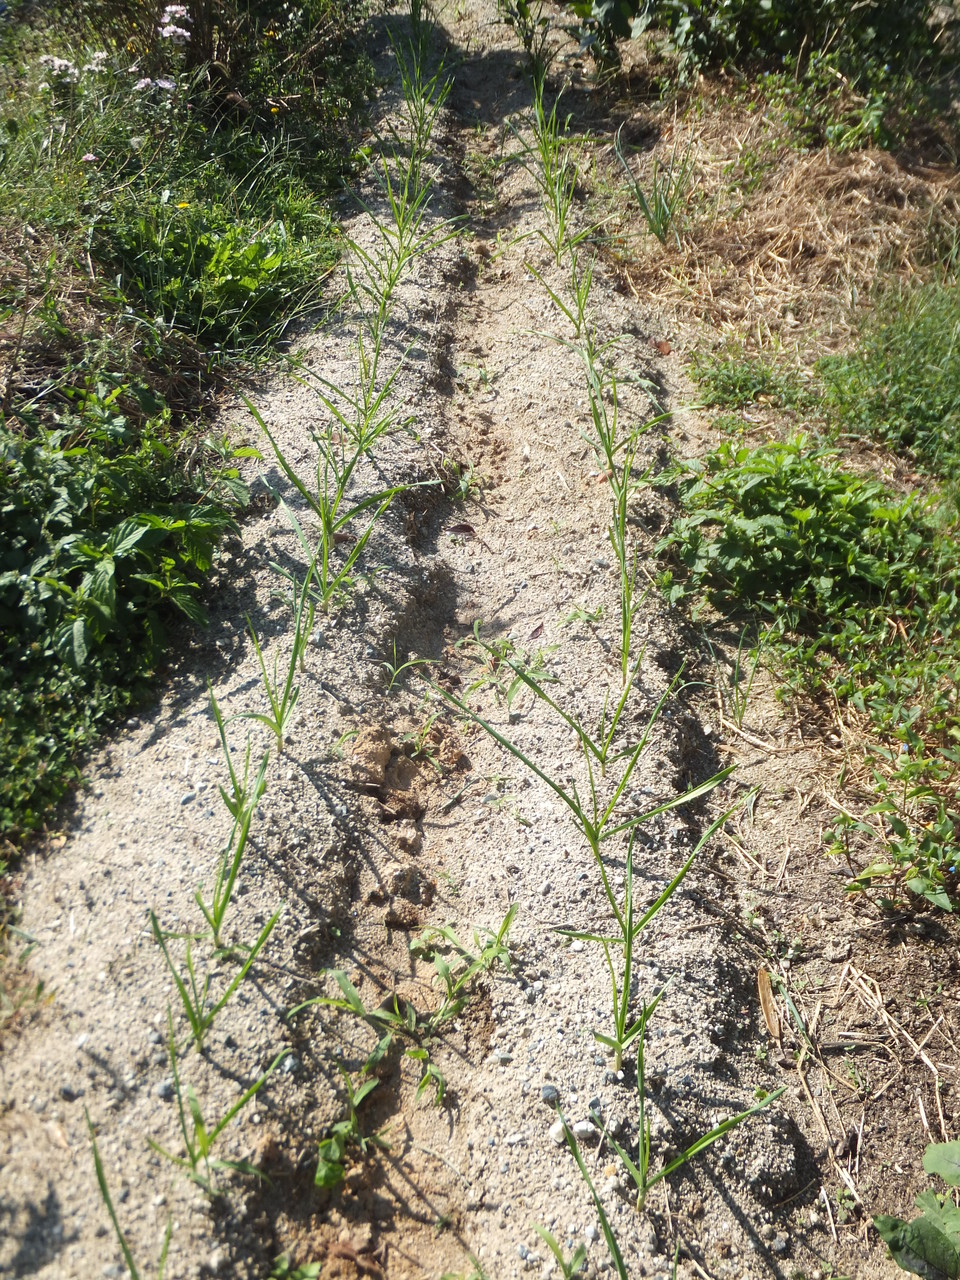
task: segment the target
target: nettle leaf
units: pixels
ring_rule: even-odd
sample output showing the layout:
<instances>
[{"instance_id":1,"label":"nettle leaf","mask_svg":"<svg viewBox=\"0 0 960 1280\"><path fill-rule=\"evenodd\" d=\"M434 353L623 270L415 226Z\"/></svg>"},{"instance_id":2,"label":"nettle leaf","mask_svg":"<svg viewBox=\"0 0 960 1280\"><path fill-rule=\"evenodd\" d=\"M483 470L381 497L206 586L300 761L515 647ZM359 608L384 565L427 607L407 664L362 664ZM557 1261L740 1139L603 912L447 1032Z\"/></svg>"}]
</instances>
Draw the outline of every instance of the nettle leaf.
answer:
<instances>
[{"instance_id":1,"label":"nettle leaf","mask_svg":"<svg viewBox=\"0 0 960 1280\"><path fill-rule=\"evenodd\" d=\"M76 668L82 667L87 660L91 636L86 621L82 618L77 618L62 625L54 635L54 649L65 662Z\"/></svg>"},{"instance_id":2,"label":"nettle leaf","mask_svg":"<svg viewBox=\"0 0 960 1280\"><path fill-rule=\"evenodd\" d=\"M873 1225L889 1248L894 1260L904 1270L920 1276L927 1280L960 1280L960 1256L948 1237L932 1222L923 1216L910 1224L901 1219L882 1215L873 1218Z\"/></svg>"},{"instance_id":3,"label":"nettle leaf","mask_svg":"<svg viewBox=\"0 0 960 1280\"><path fill-rule=\"evenodd\" d=\"M923 1157L923 1168L929 1174L937 1174L951 1186L960 1186L960 1140L928 1145Z\"/></svg>"},{"instance_id":4,"label":"nettle leaf","mask_svg":"<svg viewBox=\"0 0 960 1280\"><path fill-rule=\"evenodd\" d=\"M948 1199L938 1196L933 1190L927 1190L918 1196L915 1203L923 1212L923 1216L945 1234L956 1247L960 1246L960 1210Z\"/></svg>"},{"instance_id":5,"label":"nettle leaf","mask_svg":"<svg viewBox=\"0 0 960 1280\"><path fill-rule=\"evenodd\" d=\"M149 527L136 518L131 518L121 522L113 529L104 545L104 549L118 559L130 553L149 531Z\"/></svg>"}]
</instances>

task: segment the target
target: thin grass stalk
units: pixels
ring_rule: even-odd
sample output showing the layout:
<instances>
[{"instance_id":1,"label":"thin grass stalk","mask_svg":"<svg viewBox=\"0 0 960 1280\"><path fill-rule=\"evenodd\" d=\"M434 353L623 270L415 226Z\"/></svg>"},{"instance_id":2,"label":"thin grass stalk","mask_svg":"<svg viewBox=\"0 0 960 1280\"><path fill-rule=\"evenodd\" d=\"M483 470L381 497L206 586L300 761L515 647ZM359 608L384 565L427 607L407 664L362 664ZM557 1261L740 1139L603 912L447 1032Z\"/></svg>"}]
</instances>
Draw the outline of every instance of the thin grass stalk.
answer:
<instances>
[{"instance_id":1,"label":"thin grass stalk","mask_svg":"<svg viewBox=\"0 0 960 1280\"><path fill-rule=\"evenodd\" d=\"M230 839L222 854L210 906L205 903L202 896L202 885L195 895L195 899L212 932L214 946L220 948L223 921L230 904L244 854L254 813L266 787L266 773L269 761L269 752L262 758L251 796L247 799L245 775L243 795L245 802L231 833ZM234 855L230 859L231 848Z\"/></svg>"},{"instance_id":2,"label":"thin grass stalk","mask_svg":"<svg viewBox=\"0 0 960 1280\"><path fill-rule=\"evenodd\" d=\"M630 1276L604 1206L594 1186L582 1157L575 1137L562 1114L558 1112L563 1127L564 1137L582 1176L589 1190L599 1217L604 1238L617 1272L618 1280L630 1280Z\"/></svg>"},{"instance_id":3,"label":"thin grass stalk","mask_svg":"<svg viewBox=\"0 0 960 1280\"><path fill-rule=\"evenodd\" d=\"M131 1280L140 1280L140 1272L121 1228L106 1178L96 1139L96 1133L87 1108L84 1106L84 1114L91 1142L95 1168L95 1173L101 1197L108 1212L123 1259ZM157 1266L157 1280L163 1279L173 1228L172 1218L168 1218Z\"/></svg>"}]
</instances>

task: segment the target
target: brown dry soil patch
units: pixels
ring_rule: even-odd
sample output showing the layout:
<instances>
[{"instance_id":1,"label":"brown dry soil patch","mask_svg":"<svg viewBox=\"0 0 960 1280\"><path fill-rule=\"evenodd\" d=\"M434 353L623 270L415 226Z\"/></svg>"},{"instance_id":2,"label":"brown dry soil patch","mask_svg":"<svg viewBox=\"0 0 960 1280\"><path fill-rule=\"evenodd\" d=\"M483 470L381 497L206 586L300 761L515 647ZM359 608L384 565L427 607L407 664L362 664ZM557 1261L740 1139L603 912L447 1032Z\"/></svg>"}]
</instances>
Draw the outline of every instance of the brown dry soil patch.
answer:
<instances>
[{"instance_id":1,"label":"brown dry soil patch","mask_svg":"<svg viewBox=\"0 0 960 1280\"><path fill-rule=\"evenodd\" d=\"M343 607L316 619L285 751L272 755L225 939L248 946L279 905L284 909L254 969L195 1051L147 919L152 909L170 936L198 931L197 886L208 893L227 832L217 789L225 780L207 682L229 719L235 753L250 732L255 758L270 745L247 715L265 710L244 614L252 616L270 662L290 654L290 607L272 564L303 572L303 554L281 509L264 503L222 554L207 632L187 643L156 705L126 724L97 755L60 839L32 850L17 884L21 930L50 998L8 1027L0 1063L0 1275L88 1279L125 1272L94 1175L88 1112L123 1232L146 1275L171 1224L167 1276L265 1278L279 1253L339 1277L551 1274L551 1261L532 1224L548 1225L568 1252L586 1243L589 1275L612 1274L594 1205L568 1151L551 1138L550 1086L570 1121L587 1126L591 1110L633 1151L639 1118L632 1066L617 1074L592 1037L609 1021L609 984L596 953L554 930L609 928L595 868L556 796L480 730L454 720L414 667L391 681L388 666L417 657L437 684L458 692L549 773L565 780L581 768L569 731L526 690L508 702L470 655L474 623L541 665L560 704L591 723L619 682L617 586L606 532L608 492L590 443L582 369L559 314L527 264L557 291L567 284L537 233L544 219L530 173L510 162L531 99L517 42L487 0L466 0L441 14L438 37L456 81L432 143L437 182L430 223L463 220L404 280L387 356L403 361L394 393L414 432L395 434L359 484L418 483L379 522ZM624 800L638 812L735 763L723 793L644 823L635 850L638 891L647 902L672 878L712 816L759 787L706 850L677 894L644 933L635 976L637 1001L666 990L650 1028L647 1068L654 1161L781 1084L783 1097L653 1192L643 1213L601 1132L584 1127L584 1154L632 1275L706 1278L891 1276L869 1215L910 1210L925 1142L957 1131L957 935L951 921L928 914L891 920L844 894L845 869L824 860L822 833L834 810L844 742L829 716L784 707L765 672L739 725L712 691L736 656L737 636L717 620L688 625L650 591L638 622L643 655L623 727L636 736L682 666L687 687L667 701ZM702 338L677 257L652 258L607 255L596 263L591 308L603 338L616 339L623 422L644 423L666 402L677 416L643 438L641 467L708 446L710 426L685 410L684 359ZM509 963L478 975L467 1003L426 1045L447 1086L441 1105L418 1091L421 1036L399 1039L377 1065L378 1086L360 1108L360 1133L389 1145L348 1148L344 1181L330 1192L315 1187L318 1143L347 1112L344 1070L357 1079L383 1024L303 1001L342 994L329 972L344 970L367 1007L435 1012L442 1001L433 968L409 946L423 928L451 923L466 943L497 929L515 904ZM354 367L355 320L345 309L299 343L302 379L279 375L258 401L290 464L309 477L317 456L310 430L325 416L308 374L348 384ZM264 1181L219 1171L212 1199L147 1144L183 1153L166 1038L169 1006L182 1050L178 1071L211 1122L285 1050L284 1062L219 1137L218 1156L257 1164ZM811 281L786 269L803 252L771 222L764 243L699 242L714 295L738 282L728 315L752 316L765 261L783 271L778 326ZM617 126L638 109L597 95L563 35L554 32L577 124L588 122L599 171ZM835 165L837 190L876 214L870 165L882 172L880 211L894 206L887 160L865 155ZM655 538L671 516L667 495L647 490L633 515L642 572L653 579ZM200 938L191 945L198 976L221 993L237 965ZM758 970L775 974L788 992L766 1026L757 994ZM399 19L372 25L380 70L390 76ZM345 198L342 218L358 243L373 243L370 217ZM262 478L296 508L298 499L266 448ZM831 199L813 158L797 162L796 184ZM400 108L396 88L384 90L379 136ZM242 405L224 406L225 422L256 436ZM625 848L611 844L609 874L622 885ZM379 196L372 178L360 193L374 210ZM458 501L451 463L469 491ZM183 936L168 945L183 966Z\"/></svg>"}]
</instances>

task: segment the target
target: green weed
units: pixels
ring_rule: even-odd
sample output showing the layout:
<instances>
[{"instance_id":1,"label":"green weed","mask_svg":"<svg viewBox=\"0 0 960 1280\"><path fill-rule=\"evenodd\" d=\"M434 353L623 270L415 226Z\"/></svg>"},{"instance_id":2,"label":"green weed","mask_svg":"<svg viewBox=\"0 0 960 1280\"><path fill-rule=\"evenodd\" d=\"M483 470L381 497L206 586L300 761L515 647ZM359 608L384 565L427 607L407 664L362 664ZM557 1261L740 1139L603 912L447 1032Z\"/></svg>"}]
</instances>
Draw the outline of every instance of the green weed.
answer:
<instances>
[{"instance_id":1,"label":"green weed","mask_svg":"<svg viewBox=\"0 0 960 1280\"><path fill-rule=\"evenodd\" d=\"M874 1216L873 1225L890 1250L892 1258L902 1270L925 1277L960 1277L960 1212L951 1195L942 1195L929 1188L917 1197L916 1204L923 1213L909 1222L885 1215ZM923 1157L923 1168L929 1175L939 1177L951 1188L960 1187L960 1141L928 1144Z\"/></svg>"},{"instance_id":2,"label":"green weed","mask_svg":"<svg viewBox=\"0 0 960 1280\"><path fill-rule=\"evenodd\" d=\"M172 1015L168 1006L168 1051L181 1131L186 1153L185 1157L176 1155L148 1137L150 1148L180 1169L209 1195L216 1195L215 1172L231 1171L262 1178L262 1172L248 1162L212 1158L211 1154L216 1140L227 1126L257 1094L290 1050L283 1050L259 1078L223 1115L212 1128L208 1127L195 1092L191 1086L182 1089L178 1068L178 1057L174 1034ZM190 1117L189 1129L187 1122L187 1111Z\"/></svg>"},{"instance_id":3,"label":"green weed","mask_svg":"<svg viewBox=\"0 0 960 1280\"><path fill-rule=\"evenodd\" d=\"M951 568L960 552L955 535L926 498L894 495L881 482L844 470L836 451L801 436L752 449L726 442L701 462L686 464L675 473L684 510L659 546L686 570L681 581L669 570L661 580L673 602L701 590L720 606L753 609L766 620L768 644L797 688L827 688L869 719L877 746L869 752L876 767L880 824L846 822L836 836L836 847L849 853L851 831L884 840L884 856L854 878L855 887L882 880L902 883L940 907L946 906L954 887L956 848L950 830L960 734L951 688L960 646L960 605Z\"/></svg>"},{"instance_id":4,"label":"green weed","mask_svg":"<svg viewBox=\"0 0 960 1280\"><path fill-rule=\"evenodd\" d=\"M178 612L200 620L199 588L209 574L214 550L246 496L230 453L217 441L202 443L195 421L219 377L216 367L269 345L317 295L320 279L338 255L323 192L351 163L345 121L355 117L372 82L370 64L358 51L343 57L360 19L359 6L337 0L310 0L267 18L260 6L218 5L216 31L230 53L229 84L211 42L214 25L199 23L185 47L163 39L136 0L84 1L65 8L52 27L32 6L11 6L3 21L0 84L6 105L0 153L0 199L16 250L0 284L0 317L15 339L5 371L0 428L0 831L14 838L42 824L58 799L80 781L79 756L107 724L144 695L169 643L168 625Z\"/></svg>"},{"instance_id":5,"label":"green weed","mask_svg":"<svg viewBox=\"0 0 960 1280\"><path fill-rule=\"evenodd\" d=\"M439 956L438 943L445 944L456 952L465 966L452 985L449 971L445 966L441 976L445 978L449 994L456 994L470 983L475 975L483 971L489 971L499 963L510 973L511 965L508 938L519 906L515 903L510 906L497 931L474 929L473 940L473 950L463 943L451 926L429 926L411 946L411 952L431 959L436 966Z\"/></svg>"},{"instance_id":6,"label":"green weed","mask_svg":"<svg viewBox=\"0 0 960 1280\"><path fill-rule=\"evenodd\" d=\"M735 409L742 408L762 399L784 408L812 408L816 398L795 373L783 370L772 361L757 357L748 357L739 352L728 354L696 355L692 363L692 372L701 392L702 401L706 406Z\"/></svg>"},{"instance_id":7,"label":"green weed","mask_svg":"<svg viewBox=\"0 0 960 1280\"><path fill-rule=\"evenodd\" d=\"M147 678L164 651L170 619L178 613L199 624L205 617L198 589L211 568L218 542L233 525L232 503L246 492L237 486L233 461L189 475L162 418L135 429L120 406L126 386L89 385L55 429L34 421L28 434L15 433L0 417L0 668L0 830L12 835L36 826L77 775L76 758L108 718L126 708L145 689Z\"/></svg>"},{"instance_id":8,"label":"green weed","mask_svg":"<svg viewBox=\"0 0 960 1280\"><path fill-rule=\"evenodd\" d=\"M960 480L960 286L952 282L936 282L920 286L895 288L880 298L877 310L863 325L852 353L823 360L818 367L832 414L840 427L881 440L899 452L908 449L923 470L955 482Z\"/></svg>"},{"instance_id":9,"label":"green weed","mask_svg":"<svg viewBox=\"0 0 960 1280\"><path fill-rule=\"evenodd\" d=\"M367 1136L362 1131L358 1115L358 1108L380 1082L375 1078L364 1078L359 1085L355 1085L349 1073L341 1067L340 1072L347 1093L347 1116L330 1127L328 1136L320 1141L315 1185L328 1190L342 1183L345 1173L345 1159L349 1148L356 1145L365 1156L369 1148L389 1149L389 1144L380 1133Z\"/></svg>"},{"instance_id":10,"label":"green weed","mask_svg":"<svg viewBox=\"0 0 960 1280\"><path fill-rule=\"evenodd\" d=\"M173 980L197 1048L202 1050L205 1038L220 1012L229 1002L246 977L256 958L268 939L281 914L281 909L277 909L264 926L242 965L218 1000L212 1001L210 995L211 977L209 973L199 979L193 959L190 940L186 942L185 957L186 977L185 979L171 957L167 944L168 935L164 934L155 913L151 910L149 916L151 929Z\"/></svg>"},{"instance_id":11,"label":"green weed","mask_svg":"<svg viewBox=\"0 0 960 1280\"><path fill-rule=\"evenodd\" d=\"M442 1032L446 1025L461 1013L471 995L475 977L500 963L509 969L510 959L507 939L516 913L515 903L508 911L497 931L475 931L473 939L478 952L470 952L449 926L431 929L411 945L411 952L431 961L443 992L440 1002L433 1010L421 1012L410 1002L395 994L369 1010L345 973L340 970L329 971L341 992L339 997L320 996L311 998L290 1010L286 1016L292 1018L307 1008L317 1006L334 1008L349 1013L369 1026L378 1038L364 1069L371 1070L389 1052L398 1038L413 1044L406 1051L406 1056L417 1063L421 1074L416 1096L433 1087L438 1106L442 1102L446 1089L446 1080L431 1059L430 1045ZM449 964L441 952L451 948L457 952L458 960L455 966Z\"/></svg>"},{"instance_id":12,"label":"green weed","mask_svg":"<svg viewBox=\"0 0 960 1280\"><path fill-rule=\"evenodd\" d=\"M290 1261L288 1255L282 1255L275 1259L268 1280L316 1280L321 1274L322 1264L318 1262L303 1264L294 1267Z\"/></svg>"},{"instance_id":13,"label":"green weed","mask_svg":"<svg viewBox=\"0 0 960 1280\"><path fill-rule=\"evenodd\" d=\"M533 5L527 0L501 0L499 7L507 22L512 26L529 59L531 80L536 92L542 93L554 55L549 46L550 18L544 14L542 4Z\"/></svg>"},{"instance_id":14,"label":"green weed","mask_svg":"<svg viewBox=\"0 0 960 1280\"><path fill-rule=\"evenodd\" d=\"M627 180L628 187L639 207L648 230L664 245L671 234L678 248L681 242L682 216L684 208L688 201L693 172L691 152L689 148L682 156L679 152L679 142L675 143L669 159L664 165L654 156L649 181L649 192L644 189L623 153L621 138L622 130L618 130L614 144L615 152Z\"/></svg>"}]
</instances>

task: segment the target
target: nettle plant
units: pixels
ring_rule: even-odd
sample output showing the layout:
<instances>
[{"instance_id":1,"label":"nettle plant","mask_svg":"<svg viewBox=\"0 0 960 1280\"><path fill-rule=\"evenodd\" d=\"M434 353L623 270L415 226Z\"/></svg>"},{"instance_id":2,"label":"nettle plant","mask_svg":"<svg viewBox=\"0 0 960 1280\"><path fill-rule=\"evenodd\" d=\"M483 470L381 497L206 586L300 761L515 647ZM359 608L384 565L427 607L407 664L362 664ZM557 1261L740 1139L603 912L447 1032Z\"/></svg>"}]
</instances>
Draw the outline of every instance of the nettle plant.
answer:
<instances>
[{"instance_id":1,"label":"nettle plant","mask_svg":"<svg viewBox=\"0 0 960 1280\"><path fill-rule=\"evenodd\" d=\"M916 1205L922 1211L920 1216L908 1222L894 1216L880 1215L873 1217L873 1225L889 1248L891 1256L901 1269L929 1280L960 1280L960 1211L954 1201L956 1191L943 1195L929 1188L917 1197ZM923 1168L929 1175L940 1178L951 1188L960 1188L960 1141L929 1144L923 1156Z\"/></svg>"}]
</instances>

